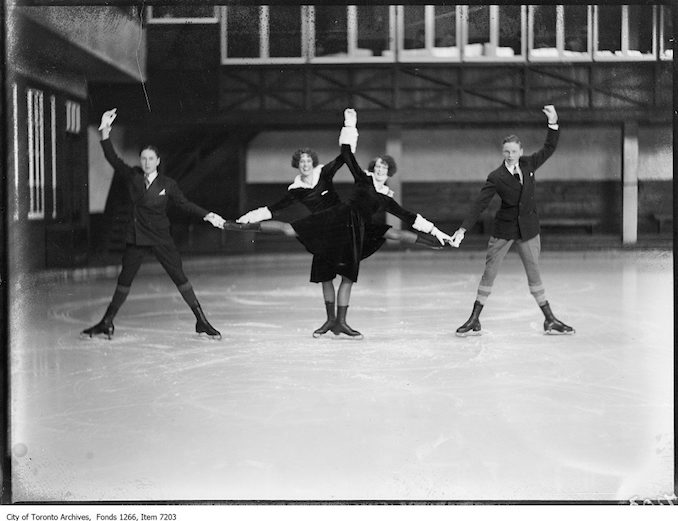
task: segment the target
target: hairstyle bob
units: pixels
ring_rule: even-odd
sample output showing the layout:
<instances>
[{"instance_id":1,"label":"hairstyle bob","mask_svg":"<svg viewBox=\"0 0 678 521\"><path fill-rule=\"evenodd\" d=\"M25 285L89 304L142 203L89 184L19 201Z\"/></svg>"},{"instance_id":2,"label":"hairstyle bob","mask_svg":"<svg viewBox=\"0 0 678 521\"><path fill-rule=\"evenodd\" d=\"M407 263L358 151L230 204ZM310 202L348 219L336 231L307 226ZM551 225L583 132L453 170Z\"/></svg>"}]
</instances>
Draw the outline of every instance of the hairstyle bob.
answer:
<instances>
[{"instance_id":1,"label":"hairstyle bob","mask_svg":"<svg viewBox=\"0 0 678 521\"><path fill-rule=\"evenodd\" d=\"M387 154L383 154L375 157L368 165L368 170L373 173L377 160L381 160L388 165L388 172L387 174L389 178L396 174L397 170L397 165L393 157Z\"/></svg>"},{"instance_id":2,"label":"hairstyle bob","mask_svg":"<svg viewBox=\"0 0 678 521\"><path fill-rule=\"evenodd\" d=\"M311 157L313 166L316 167L319 163L318 155L315 151L309 148L301 148L294 152L292 156L291 165L294 168L298 168L300 159L303 154L307 154Z\"/></svg>"}]
</instances>

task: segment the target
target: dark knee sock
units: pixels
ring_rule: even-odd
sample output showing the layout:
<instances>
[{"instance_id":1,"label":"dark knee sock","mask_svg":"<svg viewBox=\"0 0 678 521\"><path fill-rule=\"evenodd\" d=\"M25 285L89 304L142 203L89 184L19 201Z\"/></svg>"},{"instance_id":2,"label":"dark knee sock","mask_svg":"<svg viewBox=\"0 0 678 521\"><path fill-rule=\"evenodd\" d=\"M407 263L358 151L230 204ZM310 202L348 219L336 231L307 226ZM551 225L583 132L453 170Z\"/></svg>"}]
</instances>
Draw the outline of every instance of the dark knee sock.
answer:
<instances>
[{"instance_id":1,"label":"dark knee sock","mask_svg":"<svg viewBox=\"0 0 678 521\"><path fill-rule=\"evenodd\" d=\"M199 307L199 303L194 291L190 282L185 283L177 286L178 289L182 297L191 309L193 310L198 307Z\"/></svg>"},{"instance_id":2,"label":"dark knee sock","mask_svg":"<svg viewBox=\"0 0 678 521\"><path fill-rule=\"evenodd\" d=\"M125 286L117 285L114 294L105 314L105 318L112 320L114 318L118 311L125 301L128 295L130 290L130 286Z\"/></svg>"}]
</instances>

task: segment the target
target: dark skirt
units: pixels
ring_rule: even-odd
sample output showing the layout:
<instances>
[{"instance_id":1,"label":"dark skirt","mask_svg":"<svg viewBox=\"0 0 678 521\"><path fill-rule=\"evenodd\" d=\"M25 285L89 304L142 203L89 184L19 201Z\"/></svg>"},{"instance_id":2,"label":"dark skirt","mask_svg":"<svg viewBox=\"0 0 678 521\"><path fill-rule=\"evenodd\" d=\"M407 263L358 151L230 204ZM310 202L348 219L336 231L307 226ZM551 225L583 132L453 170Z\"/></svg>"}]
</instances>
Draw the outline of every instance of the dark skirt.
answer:
<instances>
[{"instance_id":1,"label":"dark skirt","mask_svg":"<svg viewBox=\"0 0 678 521\"><path fill-rule=\"evenodd\" d=\"M369 223L370 216L357 205L341 203L324 211L309 215L292 223L298 239L310 253L315 256L311 276L311 282L322 282L333 279L337 274L344 276L354 282L357 281L360 261L377 251L385 241L383 236L390 226Z\"/></svg>"}]
</instances>

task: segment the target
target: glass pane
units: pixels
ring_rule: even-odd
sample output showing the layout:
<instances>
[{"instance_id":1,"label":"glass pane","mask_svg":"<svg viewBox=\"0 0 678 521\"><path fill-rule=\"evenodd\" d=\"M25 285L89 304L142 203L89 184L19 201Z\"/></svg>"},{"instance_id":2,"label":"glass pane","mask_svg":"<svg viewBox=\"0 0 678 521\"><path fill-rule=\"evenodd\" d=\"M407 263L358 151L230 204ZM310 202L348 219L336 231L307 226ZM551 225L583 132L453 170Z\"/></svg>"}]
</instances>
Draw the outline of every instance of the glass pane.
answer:
<instances>
[{"instance_id":1,"label":"glass pane","mask_svg":"<svg viewBox=\"0 0 678 521\"><path fill-rule=\"evenodd\" d=\"M522 53L521 39L522 32L521 17L521 5L515 5L513 6L499 6L499 42L497 52L498 56L519 55Z\"/></svg>"},{"instance_id":2,"label":"glass pane","mask_svg":"<svg viewBox=\"0 0 678 521\"><path fill-rule=\"evenodd\" d=\"M424 6L404 6L404 49L421 49L425 48L425 23Z\"/></svg>"},{"instance_id":3,"label":"glass pane","mask_svg":"<svg viewBox=\"0 0 678 521\"><path fill-rule=\"evenodd\" d=\"M535 6L533 12L533 40L532 49L550 48L556 48L556 6Z\"/></svg>"},{"instance_id":4,"label":"glass pane","mask_svg":"<svg viewBox=\"0 0 678 521\"><path fill-rule=\"evenodd\" d=\"M489 35L490 31L490 10L489 6L468 6L468 44L489 43L490 39Z\"/></svg>"},{"instance_id":5,"label":"glass pane","mask_svg":"<svg viewBox=\"0 0 678 521\"><path fill-rule=\"evenodd\" d=\"M316 48L315 52L316 56L323 56L332 55L340 53L347 54L347 6L315 6L315 30Z\"/></svg>"},{"instance_id":6,"label":"glass pane","mask_svg":"<svg viewBox=\"0 0 678 521\"><path fill-rule=\"evenodd\" d=\"M385 5L377 6L357 6L358 39L357 44L359 52L368 52L366 50L370 50L372 55L376 56L380 56L384 50L389 49L389 29L390 25L389 16L389 7Z\"/></svg>"},{"instance_id":7,"label":"glass pane","mask_svg":"<svg viewBox=\"0 0 678 521\"><path fill-rule=\"evenodd\" d=\"M564 6L564 47L566 51L579 52L588 52L588 29L587 6Z\"/></svg>"},{"instance_id":8,"label":"glass pane","mask_svg":"<svg viewBox=\"0 0 678 521\"><path fill-rule=\"evenodd\" d=\"M259 57L259 7L233 6L228 8L227 17L227 57L232 58L244 58Z\"/></svg>"},{"instance_id":9,"label":"glass pane","mask_svg":"<svg viewBox=\"0 0 678 521\"><path fill-rule=\"evenodd\" d=\"M621 50L621 6L598 6L598 36L597 49L604 51L616 51Z\"/></svg>"},{"instance_id":10,"label":"glass pane","mask_svg":"<svg viewBox=\"0 0 678 521\"><path fill-rule=\"evenodd\" d=\"M203 6L197 5L195 6L153 6L152 13L153 18L215 18L214 6L210 5L205 5Z\"/></svg>"},{"instance_id":11,"label":"glass pane","mask_svg":"<svg viewBox=\"0 0 678 521\"><path fill-rule=\"evenodd\" d=\"M456 25L456 6L435 6L435 30L434 41L436 47L451 47L457 45L456 36L457 38Z\"/></svg>"},{"instance_id":12,"label":"glass pane","mask_svg":"<svg viewBox=\"0 0 678 521\"><path fill-rule=\"evenodd\" d=\"M301 10L300 6L289 6L269 5L269 56L274 57L297 57L301 56Z\"/></svg>"},{"instance_id":13,"label":"glass pane","mask_svg":"<svg viewBox=\"0 0 678 521\"><path fill-rule=\"evenodd\" d=\"M672 15L671 8L667 6L662 6L663 14L663 57L673 57L673 51L672 47L673 41L673 36Z\"/></svg>"},{"instance_id":14,"label":"glass pane","mask_svg":"<svg viewBox=\"0 0 678 521\"><path fill-rule=\"evenodd\" d=\"M653 27L652 29L653 17L653 10L652 6L643 6L635 5L633 6L628 6L629 34L629 38L628 47L629 51L639 51L642 53L652 53Z\"/></svg>"}]
</instances>

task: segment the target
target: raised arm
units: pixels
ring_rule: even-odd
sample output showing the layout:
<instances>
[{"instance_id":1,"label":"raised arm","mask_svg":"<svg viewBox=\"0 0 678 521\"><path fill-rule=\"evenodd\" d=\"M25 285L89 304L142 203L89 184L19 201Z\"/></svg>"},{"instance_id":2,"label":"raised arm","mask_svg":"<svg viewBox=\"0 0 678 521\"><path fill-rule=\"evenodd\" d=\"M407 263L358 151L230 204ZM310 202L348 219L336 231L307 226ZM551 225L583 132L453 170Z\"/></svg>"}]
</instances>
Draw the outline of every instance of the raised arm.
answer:
<instances>
[{"instance_id":1,"label":"raised arm","mask_svg":"<svg viewBox=\"0 0 678 521\"><path fill-rule=\"evenodd\" d=\"M117 115L117 109L115 108L105 112L102 116L99 128L101 136L101 145L106 159L113 168L117 171L125 173L130 173L133 168L128 165L117 155L109 138L112 124Z\"/></svg>"},{"instance_id":2,"label":"raised arm","mask_svg":"<svg viewBox=\"0 0 678 521\"><path fill-rule=\"evenodd\" d=\"M541 111L547 116L548 128L545 142L542 148L531 156L535 170L541 166L554 152L557 146L559 135L558 115L553 105L546 105Z\"/></svg>"}]
</instances>

